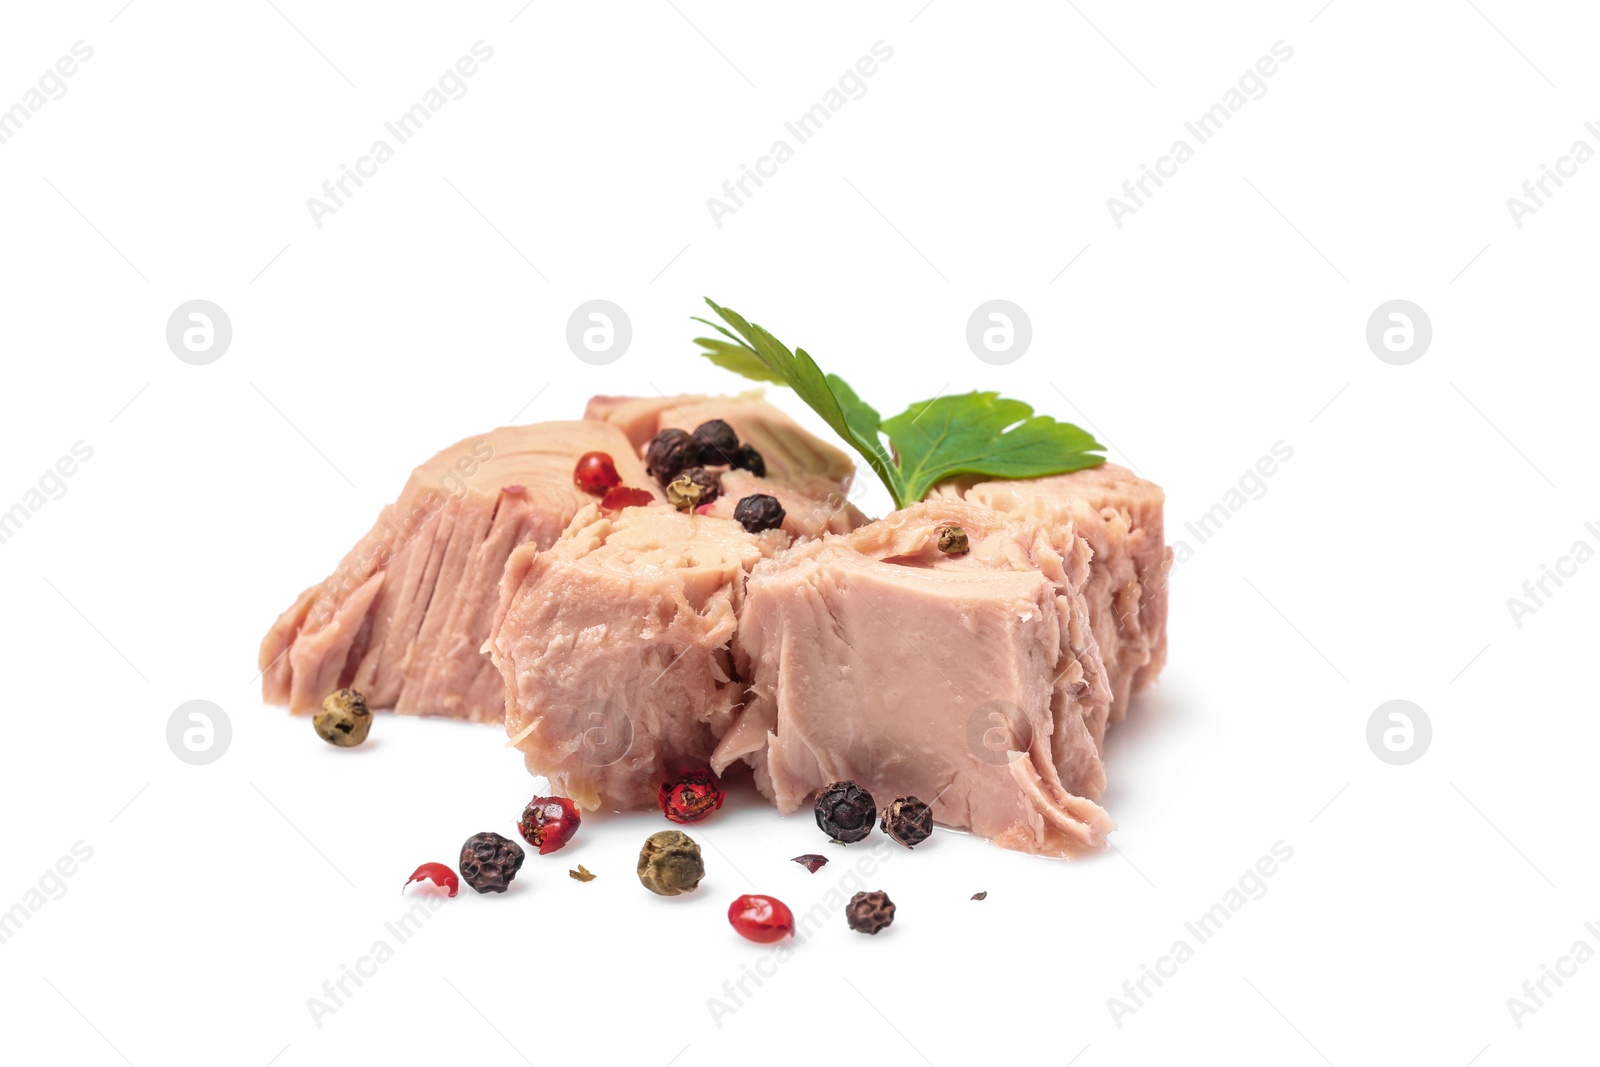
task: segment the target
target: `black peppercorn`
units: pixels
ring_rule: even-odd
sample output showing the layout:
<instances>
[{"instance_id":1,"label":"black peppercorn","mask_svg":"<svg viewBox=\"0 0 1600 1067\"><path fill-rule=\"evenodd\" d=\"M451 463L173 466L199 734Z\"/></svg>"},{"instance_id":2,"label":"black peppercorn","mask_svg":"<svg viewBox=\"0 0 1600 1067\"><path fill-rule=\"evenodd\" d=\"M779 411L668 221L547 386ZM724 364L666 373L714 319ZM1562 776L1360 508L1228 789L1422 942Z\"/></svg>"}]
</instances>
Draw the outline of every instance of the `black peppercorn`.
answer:
<instances>
[{"instance_id":1,"label":"black peppercorn","mask_svg":"<svg viewBox=\"0 0 1600 1067\"><path fill-rule=\"evenodd\" d=\"M742 469L748 471L758 477L764 477L768 474L763 455L751 445L743 444L734 456L731 466L736 469Z\"/></svg>"},{"instance_id":2,"label":"black peppercorn","mask_svg":"<svg viewBox=\"0 0 1600 1067\"><path fill-rule=\"evenodd\" d=\"M930 806L914 797L902 797L896 799L883 810L881 828L888 836L909 848L921 843L931 836L933 820Z\"/></svg>"},{"instance_id":3,"label":"black peppercorn","mask_svg":"<svg viewBox=\"0 0 1600 1067\"><path fill-rule=\"evenodd\" d=\"M648 473L664 486L671 482L686 468L694 466L697 462L697 449L691 435L684 430L668 428L661 431L650 441L646 451L646 464Z\"/></svg>"},{"instance_id":4,"label":"black peppercorn","mask_svg":"<svg viewBox=\"0 0 1600 1067\"><path fill-rule=\"evenodd\" d=\"M720 419L709 421L697 427L693 434L693 440L698 452L698 460L701 464L732 466L739 449L739 441L736 433L728 423Z\"/></svg>"},{"instance_id":5,"label":"black peppercorn","mask_svg":"<svg viewBox=\"0 0 1600 1067\"><path fill-rule=\"evenodd\" d=\"M505 893L525 859L524 849L509 839L492 831L472 835L463 846L460 858L460 871L464 880L479 893Z\"/></svg>"},{"instance_id":6,"label":"black peppercorn","mask_svg":"<svg viewBox=\"0 0 1600 1067\"><path fill-rule=\"evenodd\" d=\"M830 785L819 795L815 804L815 815L818 826L836 842L849 843L860 841L869 835L878 814L872 795L854 782L838 782Z\"/></svg>"},{"instance_id":7,"label":"black peppercorn","mask_svg":"<svg viewBox=\"0 0 1600 1067\"><path fill-rule=\"evenodd\" d=\"M881 891L856 893L846 908L847 922L851 929L873 935L888 927L893 921L896 909L894 904L886 894Z\"/></svg>"},{"instance_id":8,"label":"black peppercorn","mask_svg":"<svg viewBox=\"0 0 1600 1067\"><path fill-rule=\"evenodd\" d=\"M734 516L748 532L753 534L781 527L786 515L785 509L775 497L765 494L753 494L740 500L735 509Z\"/></svg>"},{"instance_id":9,"label":"black peppercorn","mask_svg":"<svg viewBox=\"0 0 1600 1067\"><path fill-rule=\"evenodd\" d=\"M683 470L666 485L667 501L681 511L687 511L699 506L712 503L720 496L721 487L718 475L701 467L692 467Z\"/></svg>"}]
</instances>

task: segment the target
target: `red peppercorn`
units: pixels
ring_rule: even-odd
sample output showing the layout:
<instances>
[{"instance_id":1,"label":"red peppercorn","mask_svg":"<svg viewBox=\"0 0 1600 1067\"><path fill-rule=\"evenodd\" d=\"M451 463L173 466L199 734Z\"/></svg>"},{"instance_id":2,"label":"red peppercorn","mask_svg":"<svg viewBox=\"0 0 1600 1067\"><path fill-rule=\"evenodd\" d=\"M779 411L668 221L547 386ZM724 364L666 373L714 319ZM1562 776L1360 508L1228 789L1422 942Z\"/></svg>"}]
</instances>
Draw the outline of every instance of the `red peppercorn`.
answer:
<instances>
[{"instance_id":1,"label":"red peppercorn","mask_svg":"<svg viewBox=\"0 0 1600 1067\"><path fill-rule=\"evenodd\" d=\"M535 797L527 806L518 826L521 836L543 856L563 848L578 831L581 821L579 811L570 799L559 797Z\"/></svg>"},{"instance_id":2,"label":"red peppercorn","mask_svg":"<svg viewBox=\"0 0 1600 1067\"><path fill-rule=\"evenodd\" d=\"M439 863L425 863L417 868L402 888L402 892L412 883L427 880L446 890L448 896L453 897L459 892L459 880L455 872L449 866Z\"/></svg>"},{"instance_id":3,"label":"red peppercorn","mask_svg":"<svg viewBox=\"0 0 1600 1067\"><path fill-rule=\"evenodd\" d=\"M658 802L663 812L669 820L683 825L701 821L723 805L726 794L717 784L715 779L708 773L689 774L677 781L662 784L658 791Z\"/></svg>"},{"instance_id":4,"label":"red peppercorn","mask_svg":"<svg viewBox=\"0 0 1600 1067\"><path fill-rule=\"evenodd\" d=\"M605 452L591 451L581 457L576 466L574 476L575 484L586 492L596 495L600 495L620 485L621 480L611 456Z\"/></svg>"},{"instance_id":5,"label":"red peppercorn","mask_svg":"<svg viewBox=\"0 0 1600 1067\"><path fill-rule=\"evenodd\" d=\"M628 487L615 487L606 492L600 504L601 508L608 511L619 510L628 507L640 507L655 503L655 497L646 490Z\"/></svg>"},{"instance_id":6,"label":"red peppercorn","mask_svg":"<svg viewBox=\"0 0 1600 1067\"><path fill-rule=\"evenodd\" d=\"M763 895L744 895L737 898L728 909L729 922L740 935L753 942L768 944L779 941L793 934L795 926L792 911L784 904L775 898Z\"/></svg>"}]
</instances>

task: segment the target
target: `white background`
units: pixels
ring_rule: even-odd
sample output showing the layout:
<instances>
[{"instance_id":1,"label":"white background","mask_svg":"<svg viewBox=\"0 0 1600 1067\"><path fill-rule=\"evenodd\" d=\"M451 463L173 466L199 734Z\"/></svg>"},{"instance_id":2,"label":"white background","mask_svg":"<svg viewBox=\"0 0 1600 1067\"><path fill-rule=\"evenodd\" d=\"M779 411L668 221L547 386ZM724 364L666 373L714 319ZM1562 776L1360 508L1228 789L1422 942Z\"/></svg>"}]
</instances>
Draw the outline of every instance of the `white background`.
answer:
<instances>
[{"instance_id":1,"label":"white background","mask_svg":"<svg viewBox=\"0 0 1600 1067\"><path fill-rule=\"evenodd\" d=\"M235 2L5 4L0 31L0 106L12 105L79 39L95 55L0 151L5 388L0 510L18 502L78 440L94 455L0 550L6 628L0 910L22 901L76 841L94 853L0 950L0 1046L7 1061L106 1064L556 1063L1129 1063L1416 1064L1575 1062L1590 1055L1600 962L1585 966L1518 1028L1505 1003L1600 921L1593 839L1596 708L1589 666L1600 564L1586 564L1518 627L1505 603L1600 521L1592 467L1594 241L1600 165L1591 163L1518 229L1505 202L1600 119L1594 16L1584 5L1350 0L1296 3L751 5L682 0L602 5ZM866 939L835 918L732 1015L714 1020L706 1001L764 956L727 928L726 903L753 886L807 909L868 852L827 847L813 825L743 795L701 832L711 873L693 898L662 902L639 888L631 867L652 817L595 817L566 853L529 860L512 894L452 899L319 1028L307 1006L411 904L395 892L416 863L450 859L470 832L510 827L535 785L496 729L381 717L365 750L336 751L258 696L256 643L296 592L329 572L423 457L503 422L576 417L589 394L737 389L690 346L704 294L741 311L840 372L887 413L946 389L995 388L1088 427L1169 494L1169 536L1195 549L1173 578L1170 666L1108 743L1115 851L1076 864L1029 859L947 832L871 876L901 907L891 932ZM480 39L494 58L336 214L315 227L305 204ZM1136 214L1114 225L1105 203L1282 39L1294 58ZM881 39L894 56L744 207L715 226L705 203ZM1294 854L1213 941L1119 1026L1106 1006L1279 840ZM1396 297L1421 304L1435 329L1431 349L1408 367L1380 363L1363 337L1372 309ZM624 359L596 369L567 351L566 317L592 297L624 306L635 334ZM997 296L1028 310L1034 343L1018 363L989 367L965 346L967 315ZM235 338L212 366L180 363L163 336L172 309L200 297L225 308ZM1400 697L1427 710L1434 742L1410 767L1380 763L1364 739L1372 709ZM167 750L166 719L191 698L225 707L234 735L222 760L192 768ZM1184 531L1280 440L1294 455L1204 546ZM814 877L787 860L809 850L835 857Z\"/></svg>"}]
</instances>

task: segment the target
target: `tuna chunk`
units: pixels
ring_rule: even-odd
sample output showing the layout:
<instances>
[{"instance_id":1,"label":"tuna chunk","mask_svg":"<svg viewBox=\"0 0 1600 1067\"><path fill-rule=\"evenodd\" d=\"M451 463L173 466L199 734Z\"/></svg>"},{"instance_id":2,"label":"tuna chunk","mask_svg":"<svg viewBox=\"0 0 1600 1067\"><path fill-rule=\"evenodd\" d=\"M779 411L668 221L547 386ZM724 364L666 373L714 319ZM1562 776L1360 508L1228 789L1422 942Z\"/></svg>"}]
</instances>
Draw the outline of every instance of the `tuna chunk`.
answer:
<instances>
[{"instance_id":1,"label":"tuna chunk","mask_svg":"<svg viewBox=\"0 0 1600 1067\"><path fill-rule=\"evenodd\" d=\"M1110 697L1081 589L1089 574L1089 550L1066 519L1048 524L1015 521L992 509L951 501L929 501L849 533L800 545L753 569L740 615L737 668L749 682L749 701L717 749L712 764L719 771L741 757L755 766L757 786L786 813L800 810L817 790L836 780L855 780L882 802L912 794L931 804L940 824L973 830L1012 850L1065 856L1103 847L1112 820L1090 799L1103 789L1104 773L1087 723L1103 716ZM958 557L939 551L939 530L952 523L966 530L971 551Z\"/></svg>"},{"instance_id":2,"label":"tuna chunk","mask_svg":"<svg viewBox=\"0 0 1600 1067\"><path fill-rule=\"evenodd\" d=\"M841 507L853 481L856 466L848 454L809 433L783 411L765 401L758 390L735 396L686 395L669 397L638 398L597 396L589 402L585 417L610 422L624 431L637 449L643 449L659 430L669 428L692 431L701 424L717 418L729 422L743 443L752 445L763 456L770 481L823 502L837 495Z\"/></svg>"},{"instance_id":3,"label":"tuna chunk","mask_svg":"<svg viewBox=\"0 0 1600 1067\"><path fill-rule=\"evenodd\" d=\"M1164 542L1163 521L1164 492L1156 485L1121 467L1108 464L1068 474L1032 480L948 483L935 490L934 496L986 505L1023 520L1056 524L1070 522L1093 551L1092 565L1083 592L1089 608L1090 622L1108 673L1112 691L1110 721L1119 721L1126 715L1131 696L1152 682L1166 661L1168 578L1173 552ZM1097 745L1103 741L1104 721L1091 724Z\"/></svg>"},{"instance_id":4,"label":"tuna chunk","mask_svg":"<svg viewBox=\"0 0 1600 1067\"><path fill-rule=\"evenodd\" d=\"M396 502L384 509L372 530L349 552L331 577L305 591L271 628L260 648L264 698L300 714L317 708L326 694L345 685L360 689L374 708L491 722L502 720L505 689L492 663L480 652L498 602L500 579L513 549L525 543L549 547L582 508L594 500L572 484L577 457L590 449L611 453L625 484L657 491L622 431L597 421L570 421L499 429L449 447L414 471Z\"/></svg>"},{"instance_id":5,"label":"tuna chunk","mask_svg":"<svg viewBox=\"0 0 1600 1067\"><path fill-rule=\"evenodd\" d=\"M503 677L507 730L533 774L547 776L556 791L590 811L604 805L627 809L653 807L658 785L683 764L705 765L742 699L742 685L732 680L731 649L748 569L788 544L781 530L751 536L733 520L684 514L662 505L627 509L608 517L592 506L579 513L564 536L548 549L530 543L513 552L505 572L498 609L486 648Z\"/></svg>"}]
</instances>

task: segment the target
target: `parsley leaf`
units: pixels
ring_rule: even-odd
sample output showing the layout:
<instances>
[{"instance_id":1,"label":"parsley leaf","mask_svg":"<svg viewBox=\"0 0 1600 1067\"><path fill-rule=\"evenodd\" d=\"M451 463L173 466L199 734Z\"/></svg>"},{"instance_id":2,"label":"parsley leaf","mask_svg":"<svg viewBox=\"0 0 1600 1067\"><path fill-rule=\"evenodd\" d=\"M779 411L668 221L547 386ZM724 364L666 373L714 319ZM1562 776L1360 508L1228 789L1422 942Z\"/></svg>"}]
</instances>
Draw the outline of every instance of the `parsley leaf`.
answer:
<instances>
[{"instance_id":1,"label":"parsley leaf","mask_svg":"<svg viewBox=\"0 0 1600 1067\"><path fill-rule=\"evenodd\" d=\"M697 318L719 332L723 338L696 338L704 356L719 366L752 379L789 386L841 436L861 453L889 490L898 509L921 500L935 484L956 475L1014 479L1041 477L1097 466L1104 462L1103 446L1081 428L1035 413L1030 405L989 391L941 397L911 405L905 412L885 420L837 375L825 374L802 348L791 352L763 328L706 299L726 325Z\"/></svg>"}]
</instances>

